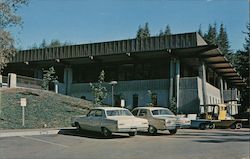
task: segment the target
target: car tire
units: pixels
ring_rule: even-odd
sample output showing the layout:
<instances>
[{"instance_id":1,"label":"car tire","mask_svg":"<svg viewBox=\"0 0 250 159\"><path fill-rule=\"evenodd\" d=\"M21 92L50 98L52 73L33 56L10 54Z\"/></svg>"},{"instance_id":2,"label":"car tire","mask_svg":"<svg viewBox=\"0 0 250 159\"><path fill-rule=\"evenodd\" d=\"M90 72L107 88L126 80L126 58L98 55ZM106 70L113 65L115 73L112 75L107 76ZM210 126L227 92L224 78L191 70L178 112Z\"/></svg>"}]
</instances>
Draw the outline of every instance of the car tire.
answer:
<instances>
[{"instance_id":1,"label":"car tire","mask_svg":"<svg viewBox=\"0 0 250 159\"><path fill-rule=\"evenodd\" d=\"M242 127L242 123L237 123L236 125L236 129L241 129Z\"/></svg>"},{"instance_id":2,"label":"car tire","mask_svg":"<svg viewBox=\"0 0 250 159\"><path fill-rule=\"evenodd\" d=\"M215 128L215 124L213 123L209 125L209 129L214 129Z\"/></svg>"},{"instance_id":3,"label":"car tire","mask_svg":"<svg viewBox=\"0 0 250 159\"><path fill-rule=\"evenodd\" d=\"M172 135L176 134L177 130L178 129L172 129L174 130L169 130L170 134Z\"/></svg>"},{"instance_id":4,"label":"car tire","mask_svg":"<svg viewBox=\"0 0 250 159\"><path fill-rule=\"evenodd\" d=\"M149 124L148 133L151 135L156 135L157 131L158 130L154 127L150 125Z\"/></svg>"},{"instance_id":5,"label":"car tire","mask_svg":"<svg viewBox=\"0 0 250 159\"><path fill-rule=\"evenodd\" d=\"M112 134L108 129L104 127L103 129L102 127L102 133L104 137L110 137Z\"/></svg>"},{"instance_id":6,"label":"car tire","mask_svg":"<svg viewBox=\"0 0 250 159\"><path fill-rule=\"evenodd\" d=\"M231 124L230 127L232 129L236 129L236 124Z\"/></svg>"},{"instance_id":7,"label":"car tire","mask_svg":"<svg viewBox=\"0 0 250 159\"><path fill-rule=\"evenodd\" d=\"M129 132L129 134L128 132L129 136L134 136L138 133L134 132Z\"/></svg>"},{"instance_id":8,"label":"car tire","mask_svg":"<svg viewBox=\"0 0 250 159\"><path fill-rule=\"evenodd\" d=\"M77 121L75 124L75 125L78 131L81 131L82 130L80 125Z\"/></svg>"},{"instance_id":9,"label":"car tire","mask_svg":"<svg viewBox=\"0 0 250 159\"><path fill-rule=\"evenodd\" d=\"M206 124L203 123L199 125L199 129L201 130L205 130L206 128Z\"/></svg>"}]
</instances>

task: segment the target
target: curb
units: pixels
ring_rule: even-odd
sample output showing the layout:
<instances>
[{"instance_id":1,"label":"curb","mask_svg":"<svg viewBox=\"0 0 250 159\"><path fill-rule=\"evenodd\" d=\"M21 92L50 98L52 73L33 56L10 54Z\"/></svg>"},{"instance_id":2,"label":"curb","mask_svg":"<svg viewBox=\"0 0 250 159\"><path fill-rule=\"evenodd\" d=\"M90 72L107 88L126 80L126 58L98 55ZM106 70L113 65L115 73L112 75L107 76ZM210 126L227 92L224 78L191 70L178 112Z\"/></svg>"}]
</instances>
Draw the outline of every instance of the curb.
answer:
<instances>
[{"instance_id":1,"label":"curb","mask_svg":"<svg viewBox=\"0 0 250 159\"><path fill-rule=\"evenodd\" d=\"M27 131L23 130L25 131L11 132L0 132L0 138L6 137L10 137L25 136L41 135L54 135L59 134L57 133L61 130L56 129L54 130L35 130Z\"/></svg>"}]
</instances>

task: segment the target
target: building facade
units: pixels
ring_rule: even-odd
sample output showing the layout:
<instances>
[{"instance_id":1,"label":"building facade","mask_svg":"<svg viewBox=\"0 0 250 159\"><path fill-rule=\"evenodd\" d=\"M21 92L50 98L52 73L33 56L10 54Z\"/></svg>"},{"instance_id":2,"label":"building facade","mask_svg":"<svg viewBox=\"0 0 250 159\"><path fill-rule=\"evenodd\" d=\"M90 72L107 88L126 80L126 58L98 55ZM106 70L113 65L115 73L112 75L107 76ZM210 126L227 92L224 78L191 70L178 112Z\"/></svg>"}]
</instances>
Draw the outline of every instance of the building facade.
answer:
<instances>
[{"instance_id":1,"label":"building facade","mask_svg":"<svg viewBox=\"0 0 250 159\"><path fill-rule=\"evenodd\" d=\"M157 37L151 37L143 39L133 39L105 42L49 48L28 50L19 51L5 70L5 74L11 72L27 76L38 78L42 78L42 70L54 66L59 82L59 92L64 94L89 100L94 100L89 83L94 83L98 81L98 77L101 71L105 71L105 85L108 91L108 95L104 102L106 104L112 104L112 97L110 81L117 81L117 85L113 85L114 101L114 105L120 106L122 98L125 102L126 107L131 109L138 106L144 106L150 104L167 107L171 104L177 105L177 113L199 113L199 105L220 103L238 100L238 87L244 86L244 82L237 72L222 54L216 45L208 45L197 32L192 33L188 33ZM230 95L231 99L223 100Z\"/></svg>"}]
</instances>

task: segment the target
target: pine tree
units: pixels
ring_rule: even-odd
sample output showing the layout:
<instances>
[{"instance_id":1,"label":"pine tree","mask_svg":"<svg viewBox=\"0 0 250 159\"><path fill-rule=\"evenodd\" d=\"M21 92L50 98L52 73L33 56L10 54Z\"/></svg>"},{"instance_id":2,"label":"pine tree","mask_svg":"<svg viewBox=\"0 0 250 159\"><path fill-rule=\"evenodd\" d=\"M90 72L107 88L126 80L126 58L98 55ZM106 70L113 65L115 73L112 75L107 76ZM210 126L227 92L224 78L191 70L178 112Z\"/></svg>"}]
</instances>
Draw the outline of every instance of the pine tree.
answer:
<instances>
[{"instance_id":1,"label":"pine tree","mask_svg":"<svg viewBox=\"0 0 250 159\"><path fill-rule=\"evenodd\" d=\"M150 37L150 32L149 28L148 23L145 23L145 25L142 29L141 25L139 25L137 32L136 38L145 38Z\"/></svg>"},{"instance_id":2,"label":"pine tree","mask_svg":"<svg viewBox=\"0 0 250 159\"><path fill-rule=\"evenodd\" d=\"M167 25L164 32L164 35L171 35L172 34L171 31L170 27L171 26Z\"/></svg>"},{"instance_id":3,"label":"pine tree","mask_svg":"<svg viewBox=\"0 0 250 159\"><path fill-rule=\"evenodd\" d=\"M143 31L144 35L144 38L149 37L150 37L150 32L148 24L148 22L146 22L143 30L145 31Z\"/></svg>"},{"instance_id":4,"label":"pine tree","mask_svg":"<svg viewBox=\"0 0 250 159\"><path fill-rule=\"evenodd\" d=\"M228 56L230 53L230 49L228 37L226 30L223 24L223 22L220 26L220 29L219 34L217 38L218 46L219 48L226 57L228 57Z\"/></svg>"},{"instance_id":5,"label":"pine tree","mask_svg":"<svg viewBox=\"0 0 250 159\"><path fill-rule=\"evenodd\" d=\"M217 43L217 34L216 23L212 26L210 23L209 26L208 31L204 36L205 41L209 44L212 45L216 45Z\"/></svg>"},{"instance_id":6,"label":"pine tree","mask_svg":"<svg viewBox=\"0 0 250 159\"><path fill-rule=\"evenodd\" d=\"M159 32L159 36L164 36L164 33L161 29Z\"/></svg>"}]
</instances>

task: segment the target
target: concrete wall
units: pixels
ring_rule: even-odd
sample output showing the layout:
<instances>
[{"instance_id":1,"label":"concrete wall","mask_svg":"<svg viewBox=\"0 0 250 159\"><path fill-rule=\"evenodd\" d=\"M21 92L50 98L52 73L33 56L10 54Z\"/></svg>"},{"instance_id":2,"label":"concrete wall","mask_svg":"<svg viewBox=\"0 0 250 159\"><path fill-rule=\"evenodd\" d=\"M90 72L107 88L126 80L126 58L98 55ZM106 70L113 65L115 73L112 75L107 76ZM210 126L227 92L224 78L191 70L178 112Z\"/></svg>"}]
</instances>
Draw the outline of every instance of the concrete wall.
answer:
<instances>
[{"instance_id":1,"label":"concrete wall","mask_svg":"<svg viewBox=\"0 0 250 159\"><path fill-rule=\"evenodd\" d=\"M151 100L151 99L148 94L148 90L151 90L152 93L156 93L157 95L157 102L159 106L164 106L166 107L168 103L168 94L169 80L165 79L161 80L146 80L124 81L119 81L118 84L114 86L114 95L121 95L125 100L125 104L128 108L132 108L133 106L133 95L136 94L138 95L138 106L144 106L148 104ZM91 92L91 87L90 89L89 83L76 83L71 85L71 96L78 97L80 97L79 98L84 96L87 100L93 100L93 96ZM108 96L107 97L104 101L105 104L110 104L111 106L111 87L112 86L107 83L104 84L107 89Z\"/></svg>"},{"instance_id":2,"label":"concrete wall","mask_svg":"<svg viewBox=\"0 0 250 159\"><path fill-rule=\"evenodd\" d=\"M189 113L197 113L199 112L200 98L199 100L198 89L198 78L196 77L187 77L185 78L181 78L180 81L180 113L188 114Z\"/></svg>"}]
</instances>

